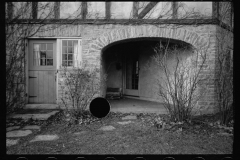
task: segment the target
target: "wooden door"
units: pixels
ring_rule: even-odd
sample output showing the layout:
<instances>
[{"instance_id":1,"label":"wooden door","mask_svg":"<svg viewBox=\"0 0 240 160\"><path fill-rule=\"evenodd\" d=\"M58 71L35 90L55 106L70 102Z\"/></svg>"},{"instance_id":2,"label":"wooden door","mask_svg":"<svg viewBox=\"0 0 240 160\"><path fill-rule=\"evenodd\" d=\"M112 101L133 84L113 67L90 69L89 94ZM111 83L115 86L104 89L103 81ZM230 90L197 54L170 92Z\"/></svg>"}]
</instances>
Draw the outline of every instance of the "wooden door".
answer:
<instances>
[{"instance_id":1,"label":"wooden door","mask_svg":"<svg viewBox=\"0 0 240 160\"><path fill-rule=\"evenodd\" d=\"M52 40L31 40L29 43L29 52L28 61L29 69L28 73L29 77L28 94L28 103L52 104L56 103L56 41Z\"/></svg>"},{"instance_id":2,"label":"wooden door","mask_svg":"<svg viewBox=\"0 0 240 160\"><path fill-rule=\"evenodd\" d=\"M126 57L126 62L125 79L125 95L138 96L139 96L139 89L138 91L139 86L138 81L139 83L139 64L138 55L135 53L131 54L127 54Z\"/></svg>"}]
</instances>

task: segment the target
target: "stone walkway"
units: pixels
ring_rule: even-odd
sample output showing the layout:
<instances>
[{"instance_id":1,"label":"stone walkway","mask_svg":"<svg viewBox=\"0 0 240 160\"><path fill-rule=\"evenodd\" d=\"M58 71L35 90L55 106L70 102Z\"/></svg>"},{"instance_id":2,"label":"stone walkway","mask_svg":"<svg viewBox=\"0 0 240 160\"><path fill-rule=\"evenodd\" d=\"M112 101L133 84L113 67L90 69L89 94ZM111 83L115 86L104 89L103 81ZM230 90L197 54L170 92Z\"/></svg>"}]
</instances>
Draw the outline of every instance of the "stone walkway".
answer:
<instances>
[{"instance_id":1,"label":"stone walkway","mask_svg":"<svg viewBox=\"0 0 240 160\"><path fill-rule=\"evenodd\" d=\"M17 144L21 137L24 137L29 135L32 134L33 130L41 131L41 127L37 125L27 125L21 128L20 126L15 124L15 126L13 126L6 128L6 146L8 147ZM31 118L34 120L46 120L60 111L57 110L51 111L43 111L46 113L41 113L42 109L38 111L42 114L34 113L30 113L35 111L37 111L32 109L28 110L23 110L21 114L13 114L6 118L17 119L22 119L26 121ZM40 140L54 140L58 138L54 135L39 135L41 136L36 136L35 139L32 140L32 142Z\"/></svg>"},{"instance_id":2,"label":"stone walkway","mask_svg":"<svg viewBox=\"0 0 240 160\"><path fill-rule=\"evenodd\" d=\"M32 130L35 130L40 131L41 129L41 127L36 125L29 125L21 128L20 126L15 126L9 127L5 130L7 131L6 136L7 137L6 142L7 147L17 144L21 137L24 137L29 135L32 134ZM43 141L51 141L59 139L59 136L55 134L53 135L38 135L33 138L30 142ZM126 125L134 122L129 120L134 120L138 117L129 115L122 118L123 121L117 123L121 125ZM107 131L110 131L116 129L114 126L109 125L107 126L103 126L97 130ZM79 135L84 134L88 131L80 131L82 132L77 132L73 134L75 135ZM16 139L9 139L11 138L18 138ZM129 121L124 121L127 120Z\"/></svg>"}]
</instances>

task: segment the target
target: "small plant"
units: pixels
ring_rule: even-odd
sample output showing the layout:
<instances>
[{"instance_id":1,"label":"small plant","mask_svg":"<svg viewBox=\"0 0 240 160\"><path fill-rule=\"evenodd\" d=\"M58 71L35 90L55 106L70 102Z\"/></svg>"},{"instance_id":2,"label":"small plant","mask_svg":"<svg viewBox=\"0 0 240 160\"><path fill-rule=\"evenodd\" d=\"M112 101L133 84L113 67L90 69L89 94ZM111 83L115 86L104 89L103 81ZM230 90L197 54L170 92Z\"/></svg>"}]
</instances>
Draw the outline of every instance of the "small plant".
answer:
<instances>
[{"instance_id":1,"label":"small plant","mask_svg":"<svg viewBox=\"0 0 240 160\"><path fill-rule=\"evenodd\" d=\"M154 120L154 126L160 129L160 128L163 129L164 129L166 124L161 117L156 117Z\"/></svg>"},{"instance_id":2,"label":"small plant","mask_svg":"<svg viewBox=\"0 0 240 160\"><path fill-rule=\"evenodd\" d=\"M98 96L99 90L100 92L101 82L102 82L106 80L106 76L104 76L101 80L98 74L99 74L99 70L95 68L91 70L88 70L85 64L83 67L79 68L67 69L65 66L62 71L63 83L61 87L62 91L62 95L61 100L66 109L66 113L71 120L71 122L78 122L78 119L83 118L86 112L86 110L89 105L91 101L94 97Z\"/></svg>"}]
</instances>

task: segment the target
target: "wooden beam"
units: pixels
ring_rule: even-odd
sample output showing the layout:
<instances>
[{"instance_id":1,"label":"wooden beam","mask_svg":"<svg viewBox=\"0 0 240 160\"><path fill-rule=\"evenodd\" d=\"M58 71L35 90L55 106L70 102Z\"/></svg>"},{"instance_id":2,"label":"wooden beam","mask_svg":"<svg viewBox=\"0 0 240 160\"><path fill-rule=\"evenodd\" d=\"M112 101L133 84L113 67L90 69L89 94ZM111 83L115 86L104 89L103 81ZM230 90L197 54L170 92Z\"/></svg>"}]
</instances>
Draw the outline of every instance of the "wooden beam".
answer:
<instances>
[{"instance_id":1,"label":"wooden beam","mask_svg":"<svg viewBox=\"0 0 240 160\"><path fill-rule=\"evenodd\" d=\"M234 7L233 2L229 2L231 3L231 14L230 12L231 16L231 23L230 21L231 25L231 28L233 28L233 25L234 21L233 21Z\"/></svg>"},{"instance_id":2,"label":"wooden beam","mask_svg":"<svg viewBox=\"0 0 240 160\"><path fill-rule=\"evenodd\" d=\"M82 6L81 11L82 19L86 19L88 11L87 6L87 2L82 2L82 4L81 8Z\"/></svg>"},{"instance_id":3,"label":"wooden beam","mask_svg":"<svg viewBox=\"0 0 240 160\"><path fill-rule=\"evenodd\" d=\"M176 19L178 18L177 14L178 16L178 3L176 2L172 2L172 19Z\"/></svg>"},{"instance_id":4,"label":"wooden beam","mask_svg":"<svg viewBox=\"0 0 240 160\"><path fill-rule=\"evenodd\" d=\"M159 2L150 2L141 12L138 17L138 19L142 19L153 7Z\"/></svg>"},{"instance_id":5,"label":"wooden beam","mask_svg":"<svg viewBox=\"0 0 240 160\"><path fill-rule=\"evenodd\" d=\"M13 3L11 2L7 2L7 10L8 18L10 21L13 17Z\"/></svg>"},{"instance_id":6,"label":"wooden beam","mask_svg":"<svg viewBox=\"0 0 240 160\"><path fill-rule=\"evenodd\" d=\"M111 2L106 2L105 9L105 19L110 19L111 17Z\"/></svg>"},{"instance_id":7,"label":"wooden beam","mask_svg":"<svg viewBox=\"0 0 240 160\"><path fill-rule=\"evenodd\" d=\"M132 11L133 14L133 19L138 19L138 12L139 6L139 2L133 2L133 10L132 8L133 12Z\"/></svg>"},{"instance_id":8,"label":"wooden beam","mask_svg":"<svg viewBox=\"0 0 240 160\"><path fill-rule=\"evenodd\" d=\"M219 19L219 2L212 2L212 18L215 18Z\"/></svg>"},{"instance_id":9,"label":"wooden beam","mask_svg":"<svg viewBox=\"0 0 240 160\"><path fill-rule=\"evenodd\" d=\"M54 17L55 19L59 19L60 17L60 2L54 2Z\"/></svg>"},{"instance_id":10,"label":"wooden beam","mask_svg":"<svg viewBox=\"0 0 240 160\"><path fill-rule=\"evenodd\" d=\"M32 2L32 17L33 19L37 19L38 13L38 2Z\"/></svg>"},{"instance_id":11,"label":"wooden beam","mask_svg":"<svg viewBox=\"0 0 240 160\"><path fill-rule=\"evenodd\" d=\"M185 25L191 25L210 24L219 24L219 20L215 19L134 19L131 20L127 19L112 19L108 20L104 19L84 19L86 20L80 19L44 19L46 20L38 19L34 19L36 20L30 19L16 19L18 20L11 21L10 25L11 23L12 25L19 24L126 24L162 24L166 25L170 24Z\"/></svg>"}]
</instances>

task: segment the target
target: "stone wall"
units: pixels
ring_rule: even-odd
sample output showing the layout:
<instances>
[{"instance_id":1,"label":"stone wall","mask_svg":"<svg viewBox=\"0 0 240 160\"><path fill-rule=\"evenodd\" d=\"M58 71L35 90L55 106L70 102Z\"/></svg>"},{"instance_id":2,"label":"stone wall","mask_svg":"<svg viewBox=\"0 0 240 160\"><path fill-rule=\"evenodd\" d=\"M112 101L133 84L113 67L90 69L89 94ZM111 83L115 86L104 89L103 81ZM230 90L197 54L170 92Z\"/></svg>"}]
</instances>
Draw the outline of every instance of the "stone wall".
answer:
<instances>
[{"instance_id":1,"label":"stone wall","mask_svg":"<svg viewBox=\"0 0 240 160\"><path fill-rule=\"evenodd\" d=\"M68 36L81 37L82 39L82 57L83 63L87 63L89 67L95 66L101 70L99 76L106 72L102 68L103 63L102 60L102 56L104 49L114 42L133 38L150 37L156 37L169 38L183 41L191 44L194 48L200 52L207 52L207 61L203 71L201 72L200 77L209 76L214 77L214 73L216 50L216 25L203 25L199 26L189 25L179 26L171 25L167 26L157 25L129 25L111 24L101 25L84 24L80 25L67 25L59 29L51 30L46 32L42 32L35 36L44 37L64 37ZM209 79L208 84L209 92L197 103L198 107L208 112L213 112L215 98L214 97L214 88L213 79ZM99 96L105 96L105 92L106 86L103 85L102 89L99 94ZM61 84L61 82L59 78L59 88Z\"/></svg>"}]
</instances>

